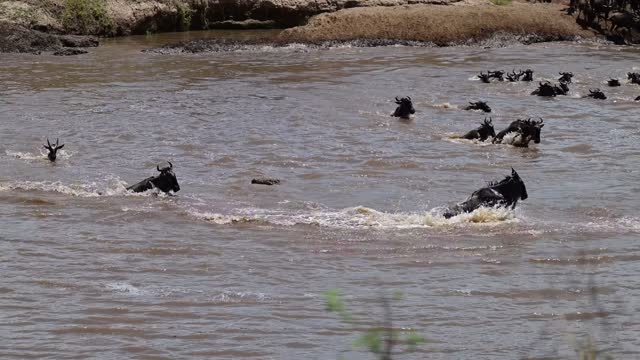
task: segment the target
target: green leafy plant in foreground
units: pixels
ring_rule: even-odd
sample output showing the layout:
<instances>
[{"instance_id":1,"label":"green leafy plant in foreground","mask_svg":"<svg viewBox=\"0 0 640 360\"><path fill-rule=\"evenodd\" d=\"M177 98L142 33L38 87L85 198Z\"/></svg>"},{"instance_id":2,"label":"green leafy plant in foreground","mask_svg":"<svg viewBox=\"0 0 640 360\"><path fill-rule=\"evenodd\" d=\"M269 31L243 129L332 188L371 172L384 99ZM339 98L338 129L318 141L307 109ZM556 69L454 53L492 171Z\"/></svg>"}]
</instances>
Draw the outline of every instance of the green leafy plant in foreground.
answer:
<instances>
[{"instance_id":1,"label":"green leafy plant in foreground","mask_svg":"<svg viewBox=\"0 0 640 360\"><path fill-rule=\"evenodd\" d=\"M491 2L495 5L500 5L498 6L507 5L511 4L512 0L491 0Z\"/></svg>"},{"instance_id":2,"label":"green leafy plant in foreground","mask_svg":"<svg viewBox=\"0 0 640 360\"><path fill-rule=\"evenodd\" d=\"M395 292L392 297L383 296L381 301L384 312L382 323L367 330L355 340L354 346L358 347L365 348L381 360L391 360L393 355L402 354L393 348L400 344L406 348L403 352L411 352L419 345L425 342L425 339L414 330L406 331L401 331L393 328L391 301L396 301L401 300L402 296L401 292ZM325 293L327 311L333 312L339 315L344 322L355 327L356 324L361 322L356 320L353 316L347 309L339 290L330 290Z\"/></svg>"}]
</instances>

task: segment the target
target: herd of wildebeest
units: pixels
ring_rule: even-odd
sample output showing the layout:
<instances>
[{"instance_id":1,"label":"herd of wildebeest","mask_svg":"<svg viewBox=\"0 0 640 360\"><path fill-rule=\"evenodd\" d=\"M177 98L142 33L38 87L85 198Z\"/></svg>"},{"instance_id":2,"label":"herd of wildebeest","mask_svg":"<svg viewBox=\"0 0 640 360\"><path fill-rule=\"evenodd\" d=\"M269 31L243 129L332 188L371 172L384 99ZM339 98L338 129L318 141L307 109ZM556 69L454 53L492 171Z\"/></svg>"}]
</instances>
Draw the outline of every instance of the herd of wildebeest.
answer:
<instances>
[{"instance_id":1,"label":"herd of wildebeest","mask_svg":"<svg viewBox=\"0 0 640 360\"><path fill-rule=\"evenodd\" d=\"M518 200L526 200L527 196L525 184L513 168L511 175L499 182L494 182L476 191L465 201L445 210L444 217L449 218L464 213L470 212L482 206L489 207L497 206L515 208ZM510 123L505 129L496 134L491 118L485 118L479 127L468 132L463 135L452 137L485 142L491 138L491 144L505 144L527 148L532 141L536 144L540 143L540 134L544 124L543 119L535 120L529 119L518 119ZM574 74L570 72L560 72L557 85L547 81L541 81L531 95L546 97L555 97L561 95L568 95ZM523 81L528 82L534 82L534 72L530 69L508 72L502 70L481 72L476 76L482 83L490 83L494 80L500 82L508 81L513 82ZM395 102L398 106L391 115L398 118L409 119L415 112L411 97L400 98L396 97ZM476 101L464 106L463 110L476 110L488 113L492 111L486 101ZM589 94L583 97L602 100L607 99L606 95L599 88L589 89ZM640 72L631 72L627 74L628 83L640 85ZM620 79L608 79L607 84L611 87L621 86ZM640 101L639 95L634 101Z\"/></svg>"},{"instance_id":2,"label":"herd of wildebeest","mask_svg":"<svg viewBox=\"0 0 640 360\"><path fill-rule=\"evenodd\" d=\"M525 200L528 196L524 182L513 168L511 174L498 182L491 182L486 186L476 191L465 201L448 208L443 213L444 218L450 218L459 214L472 212L480 207L502 207L514 209L518 200ZM528 147L531 140L536 144L540 143L541 130L544 126L543 119L535 120L529 119L518 119L510 123L505 129L496 134L491 118L485 118L479 127L455 138L479 141L485 142L491 138L491 143L512 145L518 147ZM160 174L145 179L127 188L127 190L137 193L154 189L166 193L176 193L181 189L173 170L173 165L168 161L169 167L156 166ZM567 95L573 76L571 72L561 72L557 86L547 81L539 82L538 88L530 94L539 96L552 97L560 95ZM484 83L489 83L494 80L515 82L520 81L530 82L534 81L533 71L528 69L523 71L507 73L501 70L482 72L476 77ZM411 119L411 115L416 114L411 97L396 98L394 102L398 105L391 116L403 119ZM43 147L48 150L48 158L51 162L55 162L57 157L57 151L63 148L65 144L59 145L59 139L52 145L47 138L47 144ZM466 110L475 110L488 113L492 111L485 101L476 101L462 108ZM584 97L596 99L607 99L600 89L590 89L590 93ZM253 179L251 184L275 185L281 181L275 179ZM640 73L628 73L628 79L631 84L640 84ZM608 84L612 87L621 85L619 79L609 79ZM634 100L640 102L640 96Z\"/></svg>"},{"instance_id":3,"label":"herd of wildebeest","mask_svg":"<svg viewBox=\"0 0 640 360\"><path fill-rule=\"evenodd\" d=\"M570 0L569 6L567 10L568 14L572 14L577 13L577 20L583 24L589 26L603 30L605 29L612 33L617 32L624 38L630 38L633 30L640 30L640 1L636 0ZM606 25L604 29L600 26L602 21Z\"/></svg>"}]
</instances>

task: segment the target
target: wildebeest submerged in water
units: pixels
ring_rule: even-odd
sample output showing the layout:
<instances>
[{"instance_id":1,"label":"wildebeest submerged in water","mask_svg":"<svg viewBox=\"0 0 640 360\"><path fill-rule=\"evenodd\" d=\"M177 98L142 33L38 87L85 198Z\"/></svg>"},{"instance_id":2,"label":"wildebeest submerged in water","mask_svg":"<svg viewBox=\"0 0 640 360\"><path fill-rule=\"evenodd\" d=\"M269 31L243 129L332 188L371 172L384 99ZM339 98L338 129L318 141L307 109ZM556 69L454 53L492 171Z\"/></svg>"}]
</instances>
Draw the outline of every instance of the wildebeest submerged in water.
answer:
<instances>
[{"instance_id":1,"label":"wildebeest submerged in water","mask_svg":"<svg viewBox=\"0 0 640 360\"><path fill-rule=\"evenodd\" d=\"M481 123L479 128L470 131L461 137L468 140L477 139L481 141L485 141L489 136L494 137L496 136L494 128L492 124L492 120L490 117L488 121L485 117L483 124Z\"/></svg>"},{"instance_id":2,"label":"wildebeest submerged in water","mask_svg":"<svg viewBox=\"0 0 640 360\"><path fill-rule=\"evenodd\" d=\"M493 139L492 143L503 143L505 136L510 133L516 133L510 140L509 144L518 147L528 147L531 140L536 144L540 143L541 128L544 126L543 119L539 121L534 121L530 119L524 120L519 119L514 121L504 130L498 133Z\"/></svg>"},{"instance_id":3,"label":"wildebeest submerged in water","mask_svg":"<svg viewBox=\"0 0 640 360\"><path fill-rule=\"evenodd\" d=\"M528 196L524 182L512 167L512 174L501 181L488 183L488 186L475 191L467 200L452 207L446 210L443 216L448 219L463 213L469 213L481 207L495 207L495 206L515 208L518 200L526 200Z\"/></svg>"},{"instance_id":4,"label":"wildebeest submerged in water","mask_svg":"<svg viewBox=\"0 0 640 360\"><path fill-rule=\"evenodd\" d=\"M613 79L613 78L607 81L608 85L608 86L612 87L616 87L621 86L621 84L618 79Z\"/></svg>"},{"instance_id":5,"label":"wildebeest submerged in water","mask_svg":"<svg viewBox=\"0 0 640 360\"><path fill-rule=\"evenodd\" d=\"M481 110L488 113L491 112L491 109L485 101L479 101L475 102L469 102L470 105L464 107L464 110Z\"/></svg>"},{"instance_id":6,"label":"wildebeest submerged in water","mask_svg":"<svg viewBox=\"0 0 640 360\"><path fill-rule=\"evenodd\" d=\"M56 143L52 146L47 137L47 145L43 145L46 150L47 148L48 152L47 157L51 162L55 162L57 157L57 151L63 148L65 144L59 145L59 139L56 139Z\"/></svg>"},{"instance_id":7,"label":"wildebeest submerged in water","mask_svg":"<svg viewBox=\"0 0 640 360\"><path fill-rule=\"evenodd\" d=\"M160 173L159 175L150 177L143 180L138 183L126 188L136 193L143 192L151 189L156 188L163 192L168 193L169 191L178 192L180 188L176 177L172 170L173 166L171 162L167 162L169 163L169 167L161 168L157 165L157 169Z\"/></svg>"},{"instance_id":8,"label":"wildebeest submerged in water","mask_svg":"<svg viewBox=\"0 0 640 360\"><path fill-rule=\"evenodd\" d=\"M600 89L596 88L597 89L589 89L589 94L584 97L586 97L603 100L606 100L607 98L606 96Z\"/></svg>"},{"instance_id":9,"label":"wildebeest submerged in water","mask_svg":"<svg viewBox=\"0 0 640 360\"><path fill-rule=\"evenodd\" d=\"M574 76L572 72L559 72L559 76L560 74L561 76L558 80L559 82L563 83L572 83L572 77Z\"/></svg>"},{"instance_id":10,"label":"wildebeest submerged in water","mask_svg":"<svg viewBox=\"0 0 640 360\"><path fill-rule=\"evenodd\" d=\"M405 119L409 119L410 115L415 113L415 110L413 106L412 101L410 97L405 97L401 98L395 97L395 103L399 105L391 116L398 117Z\"/></svg>"}]
</instances>

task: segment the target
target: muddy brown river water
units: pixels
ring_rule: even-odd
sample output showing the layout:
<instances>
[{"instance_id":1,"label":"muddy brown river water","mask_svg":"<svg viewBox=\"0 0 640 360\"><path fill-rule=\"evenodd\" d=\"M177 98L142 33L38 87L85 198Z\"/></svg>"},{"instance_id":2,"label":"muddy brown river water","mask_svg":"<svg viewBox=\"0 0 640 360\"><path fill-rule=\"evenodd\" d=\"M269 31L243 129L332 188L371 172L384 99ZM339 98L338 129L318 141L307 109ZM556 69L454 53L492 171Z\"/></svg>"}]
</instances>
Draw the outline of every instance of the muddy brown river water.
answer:
<instances>
[{"instance_id":1,"label":"muddy brown river water","mask_svg":"<svg viewBox=\"0 0 640 360\"><path fill-rule=\"evenodd\" d=\"M298 46L223 53L160 55L140 51L191 34L113 39L84 56L67 57L0 54L0 315L0 359L327 359L370 359L366 352L351 348L358 332L325 310L324 291L339 288L356 317L381 320L380 294L400 290L405 295L392 309L398 329L417 329L429 342L398 359L572 359L581 340L590 334L600 349L625 360L640 355L640 215L640 128L639 104L631 101L640 94L640 86L626 83L626 72L640 69L640 49L597 44L552 43L491 49L472 47L431 48L403 47L309 49ZM449 137L473 129L486 115L459 109L469 100L488 100L497 132L518 117L544 117L541 143L528 149L453 140ZM437 214L442 207L460 201L490 180L502 179L514 167L526 183L529 196L514 212L488 209L446 220ZM549 100L528 95L536 84L497 82L485 85L473 78L480 70L532 68L537 79L557 79L559 70L576 73L570 95ZM125 186L155 174L156 164L171 160L182 190L175 196L126 193ZM411 95L418 113L410 122L391 118L393 96ZM47 162L41 145L47 136L67 144L54 165ZM282 178L277 187L250 185L252 177ZM610 97L603 101L579 98L598 86ZM625 80L620 88L608 88L605 81L614 76Z\"/></svg>"}]
</instances>

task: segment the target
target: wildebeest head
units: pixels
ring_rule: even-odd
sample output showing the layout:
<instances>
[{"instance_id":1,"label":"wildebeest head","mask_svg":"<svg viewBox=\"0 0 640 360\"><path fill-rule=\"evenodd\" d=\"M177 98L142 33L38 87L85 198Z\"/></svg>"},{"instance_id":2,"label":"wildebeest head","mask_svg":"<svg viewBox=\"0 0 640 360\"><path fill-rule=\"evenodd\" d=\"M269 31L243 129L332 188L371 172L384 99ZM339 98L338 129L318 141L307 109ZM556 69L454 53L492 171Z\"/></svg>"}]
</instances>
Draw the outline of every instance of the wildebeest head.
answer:
<instances>
[{"instance_id":1,"label":"wildebeest head","mask_svg":"<svg viewBox=\"0 0 640 360\"><path fill-rule=\"evenodd\" d=\"M399 105L395 110L392 116L401 118L408 119L410 115L415 113L415 110L413 106L412 101L410 97L405 97L401 98L395 97L395 103Z\"/></svg>"},{"instance_id":2,"label":"wildebeest head","mask_svg":"<svg viewBox=\"0 0 640 360\"><path fill-rule=\"evenodd\" d=\"M608 86L612 87L616 87L621 86L621 84L618 79L612 79L608 80Z\"/></svg>"},{"instance_id":3,"label":"wildebeest head","mask_svg":"<svg viewBox=\"0 0 640 360\"><path fill-rule=\"evenodd\" d=\"M539 144L541 140L540 141L541 130L544 125L543 120L541 117L539 121L529 120L531 119L529 119L525 121L526 126L523 127L523 132L526 133L528 132L528 135L530 135L535 144Z\"/></svg>"},{"instance_id":4,"label":"wildebeest head","mask_svg":"<svg viewBox=\"0 0 640 360\"><path fill-rule=\"evenodd\" d=\"M522 79L522 81L526 81L530 82L533 81L533 71L530 69L526 69L524 72L524 76Z\"/></svg>"},{"instance_id":5,"label":"wildebeest head","mask_svg":"<svg viewBox=\"0 0 640 360\"><path fill-rule=\"evenodd\" d=\"M538 89L534 90L531 94L534 95L546 97L555 97L556 95L556 90L550 82L546 81L544 82L540 82L539 85Z\"/></svg>"},{"instance_id":6,"label":"wildebeest head","mask_svg":"<svg viewBox=\"0 0 640 360\"><path fill-rule=\"evenodd\" d=\"M482 72L478 75L478 78L484 83L490 83L490 79L492 77L488 74L486 74Z\"/></svg>"},{"instance_id":7,"label":"wildebeest head","mask_svg":"<svg viewBox=\"0 0 640 360\"><path fill-rule=\"evenodd\" d=\"M174 193L179 191L180 189L177 179L173 171L173 166L171 162L168 162L169 166L161 169L158 165L157 170L161 173L152 181L154 186L164 192L174 191Z\"/></svg>"},{"instance_id":8,"label":"wildebeest head","mask_svg":"<svg viewBox=\"0 0 640 360\"><path fill-rule=\"evenodd\" d=\"M504 79L503 77L505 73L505 71L499 70L495 71L489 71L488 74L490 77L498 79L500 81L504 81Z\"/></svg>"},{"instance_id":9,"label":"wildebeest head","mask_svg":"<svg viewBox=\"0 0 640 360\"><path fill-rule=\"evenodd\" d=\"M510 73L507 73L507 79L511 82L516 82L520 80L520 79L524 74L525 73L521 70L520 69L518 73L515 72L515 69L512 69L514 70Z\"/></svg>"},{"instance_id":10,"label":"wildebeest head","mask_svg":"<svg viewBox=\"0 0 640 360\"><path fill-rule=\"evenodd\" d=\"M514 189L516 189L519 194L519 198L522 200L526 200L528 197L527 190L526 192L526 187L523 181L520 177L518 173L512 168L512 173L510 177L512 182L514 183Z\"/></svg>"},{"instance_id":11,"label":"wildebeest head","mask_svg":"<svg viewBox=\"0 0 640 360\"><path fill-rule=\"evenodd\" d=\"M562 76L558 79L559 82L563 83L571 83L572 81L573 73L569 72L560 72L558 73Z\"/></svg>"},{"instance_id":12,"label":"wildebeest head","mask_svg":"<svg viewBox=\"0 0 640 360\"><path fill-rule=\"evenodd\" d=\"M484 121L480 125L482 126L477 130L480 134L481 138L481 140L486 140L489 136L494 137L496 136L495 130L493 125L492 122L492 118L489 118L489 120L485 117Z\"/></svg>"},{"instance_id":13,"label":"wildebeest head","mask_svg":"<svg viewBox=\"0 0 640 360\"><path fill-rule=\"evenodd\" d=\"M628 78L632 84L640 84L640 73L634 72L636 73L632 73L630 72L628 73L627 74Z\"/></svg>"},{"instance_id":14,"label":"wildebeest head","mask_svg":"<svg viewBox=\"0 0 640 360\"><path fill-rule=\"evenodd\" d=\"M56 139L56 141L55 145L51 145L48 138L47 139L47 145L43 145L46 150L47 148L48 152L47 157L51 162L55 162L57 155L57 151L63 148L65 144L59 145L59 139Z\"/></svg>"},{"instance_id":15,"label":"wildebeest head","mask_svg":"<svg viewBox=\"0 0 640 360\"><path fill-rule=\"evenodd\" d=\"M475 102L469 102L470 105L465 108L467 110L481 110L488 113L491 112L491 109L485 101L479 101Z\"/></svg>"},{"instance_id":16,"label":"wildebeest head","mask_svg":"<svg viewBox=\"0 0 640 360\"><path fill-rule=\"evenodd\" d=\"M607 99L606 95L599 89L597 88L595 89L589 89L589 95L586 96L589 97L596 99L603 99L601 100Z\"/></svg>"}]
</instances>

